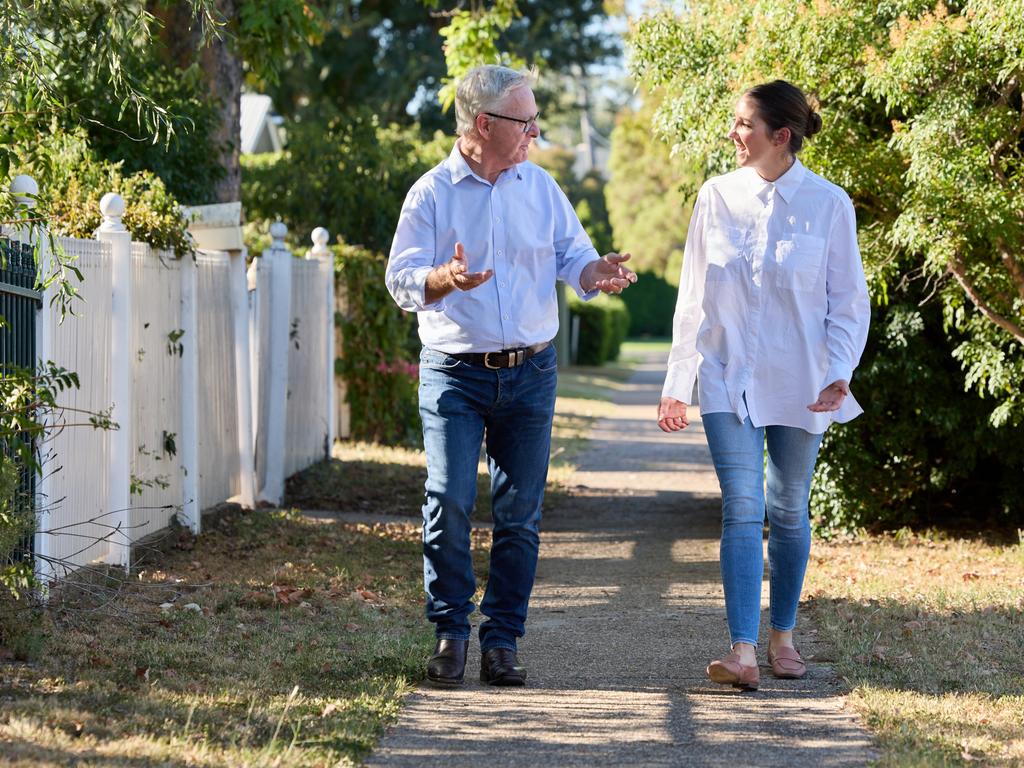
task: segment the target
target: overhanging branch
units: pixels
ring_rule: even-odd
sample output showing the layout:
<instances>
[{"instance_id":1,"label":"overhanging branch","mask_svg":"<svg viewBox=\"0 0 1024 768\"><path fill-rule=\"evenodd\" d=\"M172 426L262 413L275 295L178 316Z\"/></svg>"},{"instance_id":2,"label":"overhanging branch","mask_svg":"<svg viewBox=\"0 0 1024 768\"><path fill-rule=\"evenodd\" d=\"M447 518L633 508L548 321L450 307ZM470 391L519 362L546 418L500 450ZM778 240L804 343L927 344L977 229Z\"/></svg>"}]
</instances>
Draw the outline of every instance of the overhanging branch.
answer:
<instances>
[{"instance_id":1,"label":"overhanging branch","mask_svg":"<svg viewBox=\"0 0 1024 768\"><path fill-rule=\"evenodd\" d=\"M970 281L964 263L958 258L952 258L949 263L949 269L968 296L985 317L1010 334L1019 342L1024 344L1024 329L1009 319L993 310L980 294L975 285Z\"/></svg>"}]
</instances>

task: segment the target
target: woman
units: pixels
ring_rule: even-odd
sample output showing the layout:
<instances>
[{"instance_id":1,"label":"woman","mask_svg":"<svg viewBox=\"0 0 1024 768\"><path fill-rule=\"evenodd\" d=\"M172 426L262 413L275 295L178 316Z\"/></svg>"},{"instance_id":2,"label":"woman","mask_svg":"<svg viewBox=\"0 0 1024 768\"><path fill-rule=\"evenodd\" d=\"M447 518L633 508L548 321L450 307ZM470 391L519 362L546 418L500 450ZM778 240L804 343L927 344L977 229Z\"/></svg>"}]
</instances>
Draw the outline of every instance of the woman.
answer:
<instances>
[{"instance_id":1,"label":"woman","mask_svg":"<svg viewBox=\"0 0 1024 768\"><path fill-rule=\"evenodd\" d=\"M821 120L799 88L780 80L750 88L738 101L729 138L734 142L739 170L706 181L697 197L687 237L667 375L658 411L658 424L666 433L684 429L696 379L705 431L722 492L723 518L720 558L732 652L707 666L712 681L755 690L760 682L757 657L763 565L762 538L766 509L769 523L770 623L767 657L775 677L800 678L807 670L793 643L793 632L810 546L808 503L811 479L822 435L832 421L847 422L862 412L848 388L866 341L870 306L857 243L854 210L846 192L805 168L796 157L805 139L820 131Z\"/></svg>"}]
</instances>

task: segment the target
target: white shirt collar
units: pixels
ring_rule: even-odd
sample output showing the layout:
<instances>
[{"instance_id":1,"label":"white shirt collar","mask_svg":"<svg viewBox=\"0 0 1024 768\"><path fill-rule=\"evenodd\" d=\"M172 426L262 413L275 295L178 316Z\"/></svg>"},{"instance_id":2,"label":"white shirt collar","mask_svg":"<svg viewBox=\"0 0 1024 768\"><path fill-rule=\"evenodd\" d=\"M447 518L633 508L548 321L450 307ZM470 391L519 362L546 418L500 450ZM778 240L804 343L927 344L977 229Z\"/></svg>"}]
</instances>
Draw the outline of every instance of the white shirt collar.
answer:
<instances>
[{"instance_id":1,"label":"white shirt collar","mask_svg":"<svg viewBox=\"0 0 1024 768\"><path fill-rule=\"evenodd\" d=\"M806 176L806 169L797 157L792 166L781 176L773 182L766 181L754 170L750 168L750 190L753 195L764 198L766 191L773 187L785 201L788 205Z\"/></svg>"},{"instance_id":2,"label":"white shirt collar","mask_svg":"<svg viewBox=\"0 0 1024 768\"><path fill-rule=\"evenodd\" d=\"M459 145L460 140L457 140L454 145L449 155L448 162L448 166L451 176L451 180L453 185L457 184L469 175L486 184L491 183L474 172L460 150ZM523 178L517 164L510 169L514 171L517 179ZM502 175L508 172L503 171Z\"/></svg>"}]
</instances>

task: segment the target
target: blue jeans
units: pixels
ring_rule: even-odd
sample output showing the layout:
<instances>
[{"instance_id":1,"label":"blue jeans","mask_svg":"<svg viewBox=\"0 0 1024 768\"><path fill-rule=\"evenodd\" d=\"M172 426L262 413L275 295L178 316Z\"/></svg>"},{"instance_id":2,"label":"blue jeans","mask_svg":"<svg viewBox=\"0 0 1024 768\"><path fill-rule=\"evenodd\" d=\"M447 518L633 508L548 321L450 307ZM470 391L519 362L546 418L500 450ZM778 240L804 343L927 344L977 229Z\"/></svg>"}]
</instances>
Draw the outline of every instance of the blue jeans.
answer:
<instances>
[{"instance_id":1,"label":"blue jeans","mask_svg":"<svg viewBox=\"0 0 1024 768\"><path fill-rule=\"evenodd\" d=\"M557 379L557 355L552 345L517 367L493 371L426 348L421 351L419 397L428 474L423 512L424 577L427 618L435 624L437 638L462 640L470 638L469 617L475 607L472 600L476 587L470 548L470 518L476 496L478 460L485 439L491 482L493 531L488 584L479 610L488 617L479 630L482 651L500 647L515 650L517 638L522 637L537 564L542 500L546 482Z\"/></svg>"},{"instance_id":2,"label":"blue jeans","mask_svg":"<svg viewBox=\"0 0 1024 768\"><path fill-rule=\"evenodd\" d=\"M766 510L769 524L770 624L773 629L786 632L795 628L798 605L810 549L810 531L808 505L812 475L822 436L797 428L779 426L753 427L748 416L741 424L734 413L705 413L702 418L715 469L721 486L723 527L720 549L720 561L731 641L757 645L763 572L763 529ZM767 437L767 496L765 492L765 441Z\"/></svg>"}]
</instances>

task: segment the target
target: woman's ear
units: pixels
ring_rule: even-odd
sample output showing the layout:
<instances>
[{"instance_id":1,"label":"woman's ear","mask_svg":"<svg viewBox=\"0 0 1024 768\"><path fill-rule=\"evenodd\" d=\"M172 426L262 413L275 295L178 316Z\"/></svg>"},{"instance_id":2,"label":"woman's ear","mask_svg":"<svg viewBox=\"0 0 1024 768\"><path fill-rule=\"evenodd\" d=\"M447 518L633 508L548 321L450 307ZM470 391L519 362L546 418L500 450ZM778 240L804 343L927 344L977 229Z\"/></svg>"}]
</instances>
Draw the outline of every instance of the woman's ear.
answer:
<instances>
[{"instance_id":1,"label":"woman's ear","mask_svg":"<svg viewBox=\"0 0 1024 768\"><path fill-rule=\"evenodd\" d=\"M778 146L788 146L792 137L791 130L786 126L775 131L772 140L773 145Z\"/></svg>"}]
</instances>

